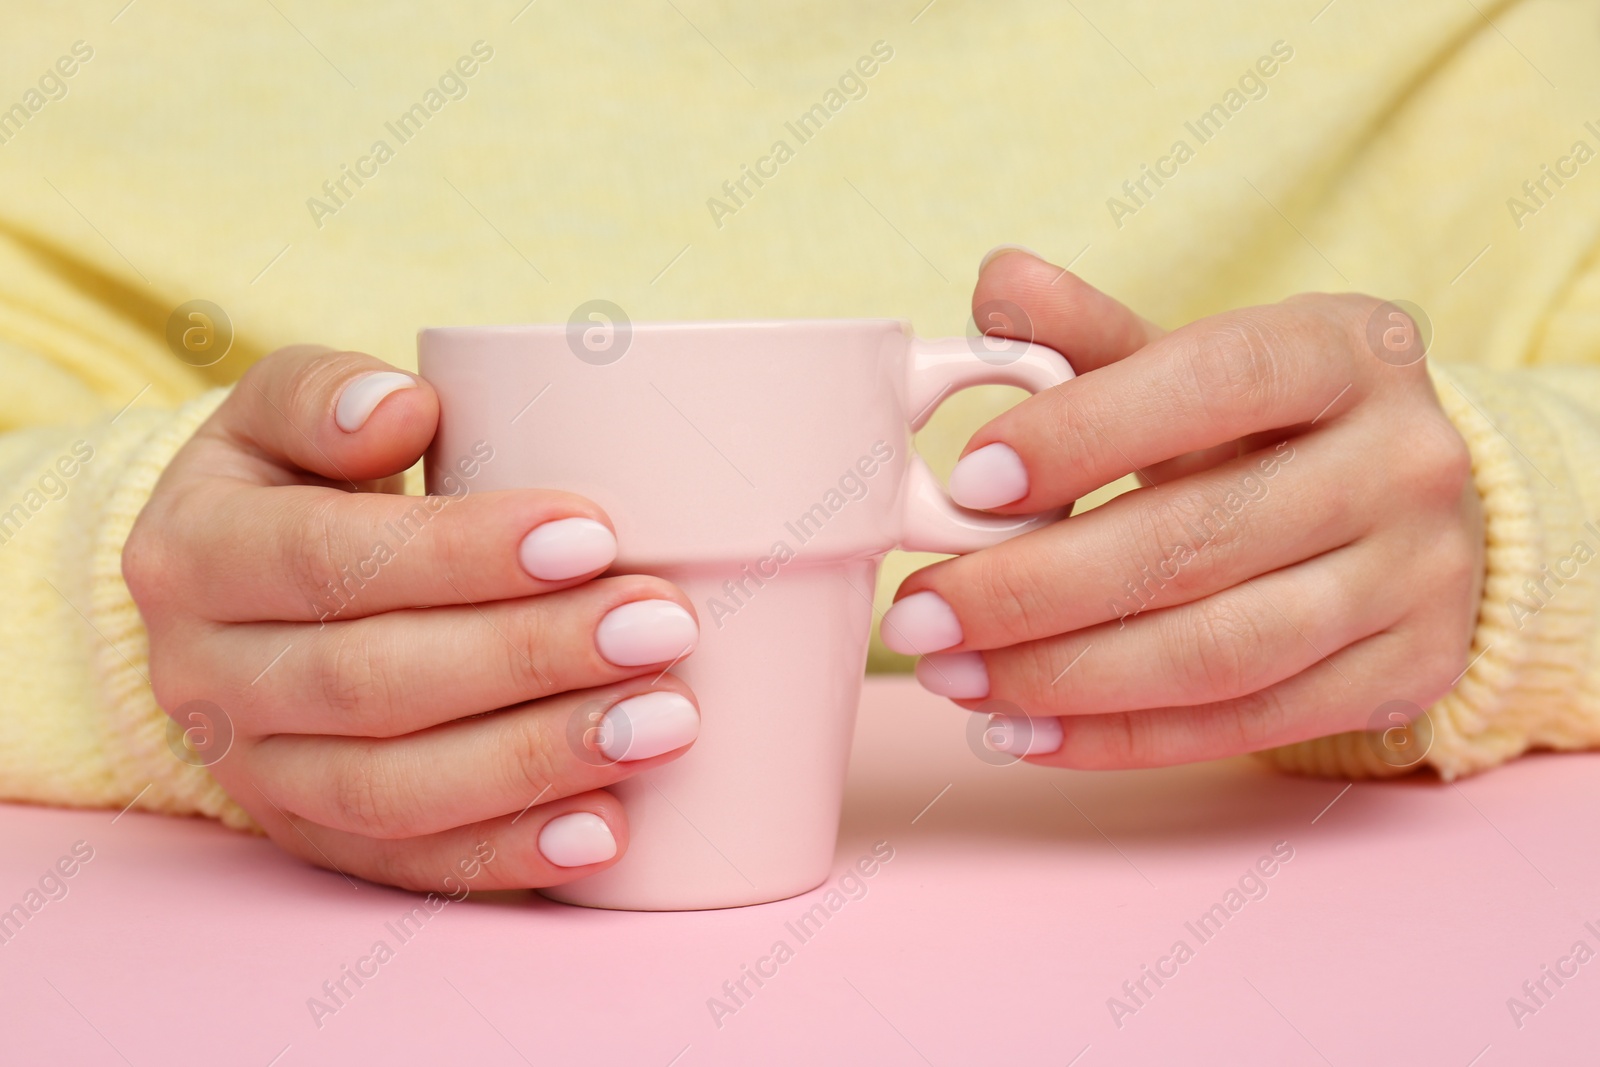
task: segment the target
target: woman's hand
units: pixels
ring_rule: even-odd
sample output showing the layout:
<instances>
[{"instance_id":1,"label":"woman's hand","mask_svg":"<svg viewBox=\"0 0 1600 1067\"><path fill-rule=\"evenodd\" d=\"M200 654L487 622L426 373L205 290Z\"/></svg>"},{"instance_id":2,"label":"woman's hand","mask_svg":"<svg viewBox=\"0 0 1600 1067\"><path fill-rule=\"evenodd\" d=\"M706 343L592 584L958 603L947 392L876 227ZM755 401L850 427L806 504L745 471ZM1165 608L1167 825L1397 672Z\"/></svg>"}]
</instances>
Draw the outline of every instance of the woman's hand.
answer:
<instances>
[{"instance_id":1,"label":"woman's hand","mask_svg":"<svg viewBox=\"0 0 1600 1067\"><path fill-rule=\"evenodd\" d=\"M1063 352L1080 376L1007 411L976 433L950 482L959 503L1016 515L1058 507L1132 472L1144 485L1088 512L983 551L938 563L909 576L882 623L884 642L898 651L925 655L916 672L923 685L974 710L1013 707L1035 720L1013 722L1000 744L1041 764L1096 768L1160 765L1246 752L1369 726L1376 710L1393 700L1425 708L1449 689L1465 669L1480 596L1486 535L1466 444L1444 414L1427 373L1413 323L1394 307L1365 296L1313 294L1203 319L1166 334L1074 276L1018 250L986 262L973 297L976 316L997 300L1018 306L1037 341Z\"/></svg>"},{"instance_id":2,"label":"woman's hand","mask_svg":"<svg viewBox=\"0 0 1600 1067\"><path fill-rule=\"evenodd\" d=\"M400 477L434 437L439 403L428 384L365 355L306 347L281 350L257 364L169 466L125 545L123 571L149 630L151 678L157 700L186 729L197 707L232 724L233 744L209 769L279 845L312 863L408 889L452 890L469 869L474 889L549 886L589 874L617 858L628 846L624 813L604 786L680 755L699 727L691 694L665 669L692 649L698 633L690 601L674 586L646 575L593 579L611 563L617 546L607 517L586 499L553 491L473 492L472 478L494 459L488 444L456 472L450 496L399 496Z\"/></svg>"}]
</instances>

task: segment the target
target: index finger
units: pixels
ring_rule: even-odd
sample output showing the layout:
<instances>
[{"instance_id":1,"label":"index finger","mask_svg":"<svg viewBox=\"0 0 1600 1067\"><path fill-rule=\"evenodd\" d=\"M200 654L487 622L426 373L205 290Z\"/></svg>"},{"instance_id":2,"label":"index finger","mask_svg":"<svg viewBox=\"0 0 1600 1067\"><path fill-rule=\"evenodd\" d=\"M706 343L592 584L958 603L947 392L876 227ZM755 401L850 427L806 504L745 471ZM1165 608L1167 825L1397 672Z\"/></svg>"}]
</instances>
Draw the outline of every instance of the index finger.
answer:
<instances>
[{"instance_id":1,"label":"index finger","mask_svg":"<svg viewBox=\"0 0 1600 1067\"><path fill-rule=\"evenodd\" d=\"M308 621L357 618L398 609L474 603L529 596L567 586L608 568L616 553L615 535L603 510L583 497L554 490L471 491L469 481L457 480L459 494L419 497L380 493L350 493L324 486L246 486L218 482L175 501L163 544L143 546L157 555L171 595L182 595L192 610L215 622Z\"/></svg>"},{"instance_id":2,"label":"index finger","mask_svg":"<svg viewBox=\"0 0 1600 1067\"><path fill-rule=\"evenodd\" d=\"M992 251L982 263L972 298L973 322L986 332L1042 344L1064 355L1077 374L1090 372L1122 359L1160 337L1166 332L1069 270L1054 265L1022 249L1003 246Z\"/></svg>"},{"instance_id":3,"label":"index finger","mask_svg":"<svg viewBox=\"0 0 1600 1067\"><path fill-rule=\"evenodd\" d=\"M1354 317L1307 304L1296 307L1277 305L1233 311L1187 325L1120 359L1025 400L988 423L968 442L967 455L997 443L1010 448L1020 460L1025 493L991 510L1003 513L1027 513L1062 506L1100 487L1159 462L1233 441L1250 434L1314 421L1337 404L1347 407L1365 395L1366 385L1345 353L1356 343Z\"/></svg>"}]
</instances>

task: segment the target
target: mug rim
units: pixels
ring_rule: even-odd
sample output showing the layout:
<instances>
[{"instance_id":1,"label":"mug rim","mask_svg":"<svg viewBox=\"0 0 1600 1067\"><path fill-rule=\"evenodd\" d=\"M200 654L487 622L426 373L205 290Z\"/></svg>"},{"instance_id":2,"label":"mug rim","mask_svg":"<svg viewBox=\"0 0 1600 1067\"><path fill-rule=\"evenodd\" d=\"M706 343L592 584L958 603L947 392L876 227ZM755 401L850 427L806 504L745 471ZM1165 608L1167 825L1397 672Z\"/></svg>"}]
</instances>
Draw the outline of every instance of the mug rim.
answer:
<instances>
[{"instance_id":1,"label":"mug rim","mask_svg":"<svg viewBox=\"0 0 1600 1067\"><path fill-rule=\"evenodd\" d=\"M628 323L631 331L648 330L655 332L728 331L743 329L828 328L842 329L893 326L908 335L913 333L908 319L879 316L875 317L853 317L718 319L694 320L647 320ZM527 323L433 326L418 328L417 335L419 339L426 335L457 336L475 334L542 334L565 335L574 328L572 323Z\"/></svg>"}]
</instances>

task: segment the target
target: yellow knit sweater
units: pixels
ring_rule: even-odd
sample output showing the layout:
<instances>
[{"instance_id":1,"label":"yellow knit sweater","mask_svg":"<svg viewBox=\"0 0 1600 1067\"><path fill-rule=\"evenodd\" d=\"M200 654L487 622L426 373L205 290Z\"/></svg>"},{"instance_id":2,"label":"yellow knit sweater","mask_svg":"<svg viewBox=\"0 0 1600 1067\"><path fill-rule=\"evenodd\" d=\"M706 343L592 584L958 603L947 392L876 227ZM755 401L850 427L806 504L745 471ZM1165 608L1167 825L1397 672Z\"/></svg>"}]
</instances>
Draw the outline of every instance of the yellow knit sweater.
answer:
<instances>
[{"instance_id":1,"label":"yellow knit sweater","mask_svg":"<svg viewBox=\"0 0 1600 1067\"><path fill-rule=\"evenodd\" d=\"M1488 576L1471 668L1434 710L1430 763L1448 777L1490 766L1532 747L1576 748L1600 741L1596 614L1600 606L1600 384L1600 79L1589 3L1311 0L1178 6L1167 0L864 5L828 0L429 5L276 3L238 9L106 2L8 12L0 53L0 796L55 804L124 806L246 820L205 771L174 759L148 685L146 633L119 574L119 548L163 466L251 359L293 340L357 348L411 368L420 325L565 320L581 302L609 298L635 318L895 315L929 336L963 331L978 257L1001 240L1037 248L1165 325L1310 289L1357 289L1414 302L1430 317L1438 392L1471 447L1488 518ZM198 298L222 307L236 335L226 357L204 369L176 357L167 337L173 309ZM1285 767L1337 775L1393 773L1359 733L1309 742L1272 754ZM957 397L919 442L938 468L1009 395L984 389ZM920 560L891 558L880 597Z\"/></svg>"}]
</instances>

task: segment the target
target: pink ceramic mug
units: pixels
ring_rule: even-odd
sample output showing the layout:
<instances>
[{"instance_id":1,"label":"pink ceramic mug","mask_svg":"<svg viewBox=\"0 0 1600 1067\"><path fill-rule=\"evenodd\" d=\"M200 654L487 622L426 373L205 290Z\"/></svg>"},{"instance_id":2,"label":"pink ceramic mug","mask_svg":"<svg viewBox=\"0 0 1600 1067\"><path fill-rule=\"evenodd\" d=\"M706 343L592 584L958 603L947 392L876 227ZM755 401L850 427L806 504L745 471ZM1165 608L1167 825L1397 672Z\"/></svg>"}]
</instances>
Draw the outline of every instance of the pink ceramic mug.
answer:
<instances>
[{"instance_id":1,"label":"pink ceramic mug","mask_svg":"<svg viewBox=\"0 0 1600 1067\"><path fill-rule=\"evenodd\" d=\"M1004 382L1038 392L1073 376L1062 356L1042 346L988 338L924 341L896 320L819 320L630 324L598 316L593 324L434 328L419 333L419 369L441 397L440 428L427 457L428 491L481 441L494 447L495 462L481 466L473 488L553 487L587 496L605 509L615 524L619 551L613 573L654 573L679 585L696 605L701 633L698 648L673 669L695 692L703 720L697 742L683 758L611 785L630 818L630 849L606 871L543 892L553 899L590 906L642 910L718 908L779 900L817 887L830 873L880 560L892 547L957 554L987 546L1059 518L1060 512L1017 519L987 516L955 506L911 447L910 436L946 395L971 385Z\"/></svg>"}]
</instances>

